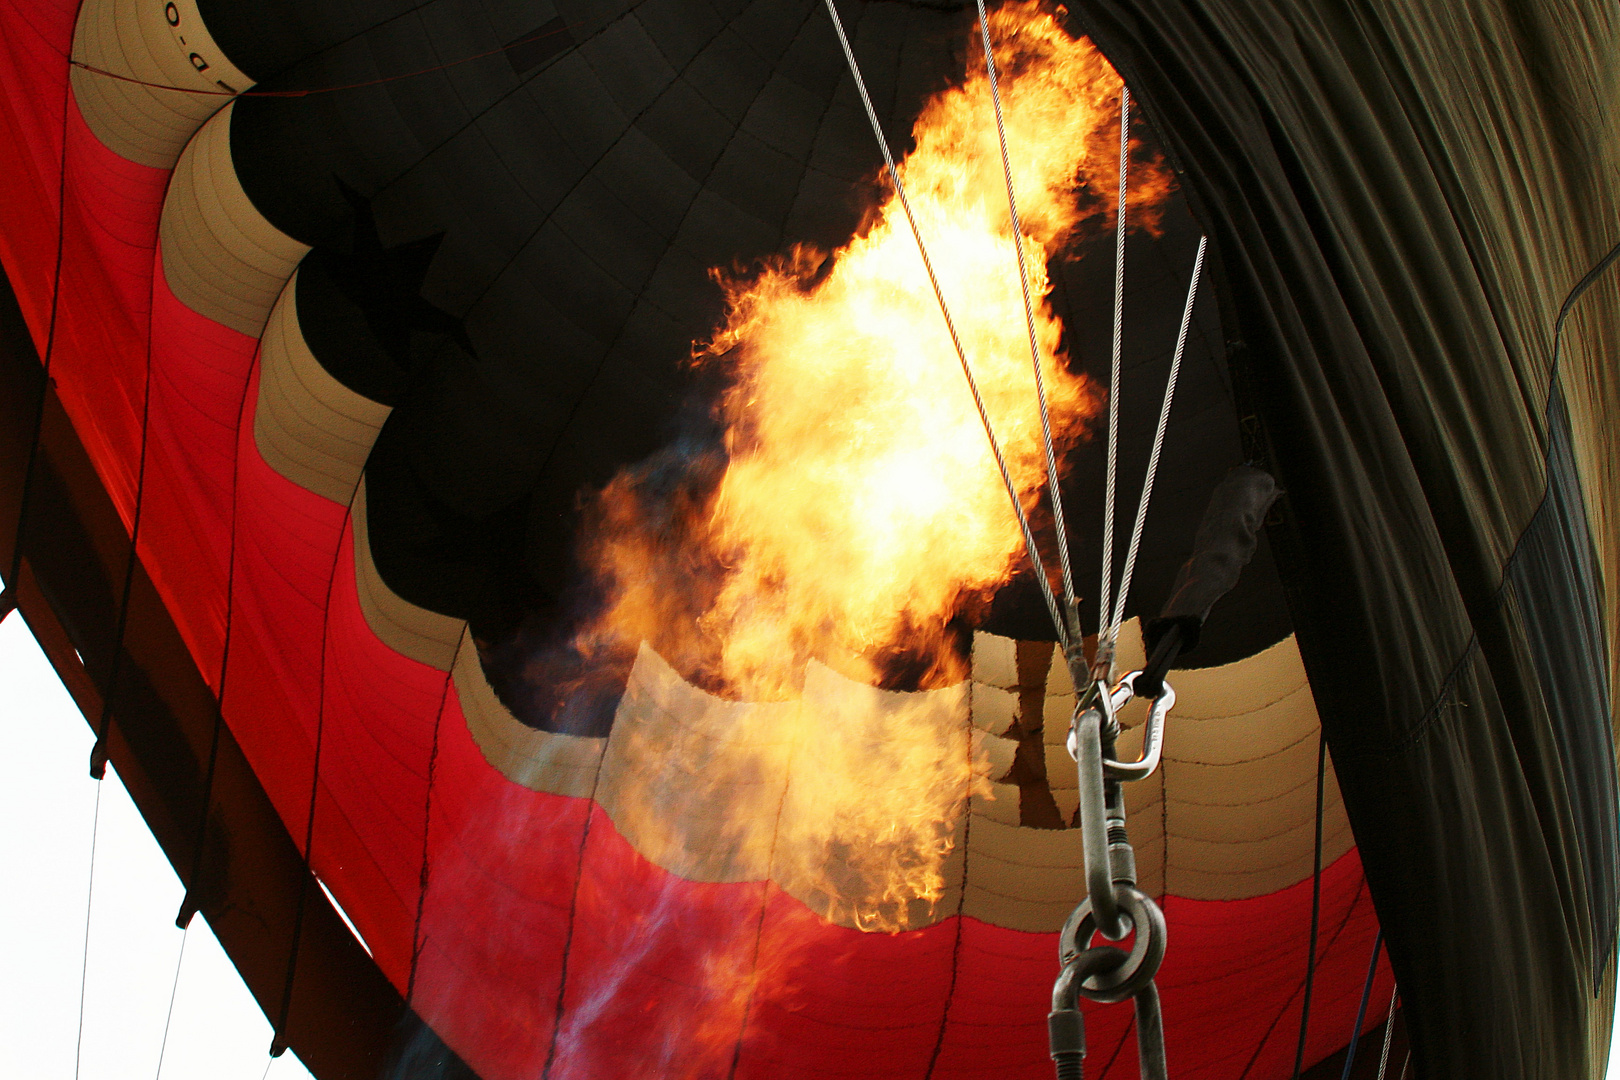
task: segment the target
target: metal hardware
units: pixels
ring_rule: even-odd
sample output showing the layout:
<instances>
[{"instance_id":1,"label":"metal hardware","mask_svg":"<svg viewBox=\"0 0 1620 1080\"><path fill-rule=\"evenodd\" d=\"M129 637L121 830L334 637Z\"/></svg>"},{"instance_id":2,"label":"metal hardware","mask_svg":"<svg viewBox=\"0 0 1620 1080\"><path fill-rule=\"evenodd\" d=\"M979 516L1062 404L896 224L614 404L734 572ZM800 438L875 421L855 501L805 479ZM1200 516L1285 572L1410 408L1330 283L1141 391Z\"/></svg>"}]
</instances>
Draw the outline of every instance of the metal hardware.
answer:
<instances>
[{"instance_id":1,"label":"metal hardware","mask_svg":"<svg viewBox=\"0 0 1620 1080\"><path fill-rule=\"evenodd\" d=\"M1168 684L1161 683L1162 693L1153 700L1145 726L1143 755L1139 761L1121 762L1105 757L1102 762L1104 771L1109 778L1124 781L1143 780L1157 770L1162 751L1164 722L1176 699L1174 691ZM1114 715L1135 696L1135 681L1142 671L1131 671L1119 680L1112 690L1104 694L1099 685L1087 698L1102 704L1106 722L1116 723ZM1066 746L1070 756L1078 762L1076 727L1072 724Z\"/></svg>"},{"instance_id":2,"label":"metal hardware","mask_svg":"<svg viewBox=\"0 0 1620 1080\"><path fill-rule=\"evenodd\" d=\"M1053 988L1052 1007L1048 1020L1050 1054L1056 1066L1057 1080L1083 1080L1083 1061L1086 1054L1086 1046L1083 1016L1078 1007L1078 989L1085 980L1110 971L1125 962L1126 952L1111 946L1102 946L1089 949L1067 960Z\"/></svg>"},{"instance_id":3,"label":"metal hardware","mask_svg":"<svg viewBox=\"0 0 1620 1080\"><path fill-rule=\"evenodd\" d=\"M1153 700L1145 726L1143 755L1139 761L1127 763L1105 758L1103 765L1105 772L1110 778L1125 781L1142 780L1156 771L1161 757L1164 725L1167 715L1175 703L1175 691L1166 683L1161 682L1162 693ZM1128 690L1133 697L1135 693L1135 681L1142 671L1133 671L1122 678L1115 690L1116 698L1121 689ZM1117 711L1123 702L1114 704Z\"/></svg>"},{"instance_id":4,"label":"metal hardware","mask_svg":"<svg viewBox=\"0 0 1620 1080\"><path fill-rule=\"evenodd\" d=\"M1125 959L1111 969L1091 976L1079 985L1077 992L1090 1000L1107 1003L1120 1002L1132 997L1151 981L1163 959L1167 934L1164 916L1156 903L1133 885L1122 885L1116 892L1129 931L1134 930L1134 939ZM1088 898L1072 911L1059 937L1059 958L1065 965L1088 948L1099 927Z\"/></svg>"},{"instance_id":5,"label":"metal hardware","mask_svg":"<svg viewBox=\"0 0 1620 1080\"><path fill-rule=\"evenodd\" d=\"M1077 764L1080 828L1086 868L1087 896L1069 916L1059 939L1060 974L1054 986L1048 1034L1059 1080L1082 1080L1085 1049L1083 1016L1078 1010L1079 997L1108 1004L1134 999L1141 1076L1146 1080L1167 1080L1162 1023L1154 979L1165 953L1167 926L1160 906L1137 887L1134 853L1127 836L1122 783L1149 777L1160 763L1166 718L1176 699L1167 683L1150 703L1141 758L1132 762L1117 761L1115 746L1121 730L1116 713L1135 696L1136 670L1111 685L1099 678L1076 682L1084 686L1071 722L1067 745ZM1134 934L1129 951L1112 945L1091 945L1097 934L1113 942ZM1070 657L1077 676L1086 671L1079 659Z\"/></svg>"}]
</instances>

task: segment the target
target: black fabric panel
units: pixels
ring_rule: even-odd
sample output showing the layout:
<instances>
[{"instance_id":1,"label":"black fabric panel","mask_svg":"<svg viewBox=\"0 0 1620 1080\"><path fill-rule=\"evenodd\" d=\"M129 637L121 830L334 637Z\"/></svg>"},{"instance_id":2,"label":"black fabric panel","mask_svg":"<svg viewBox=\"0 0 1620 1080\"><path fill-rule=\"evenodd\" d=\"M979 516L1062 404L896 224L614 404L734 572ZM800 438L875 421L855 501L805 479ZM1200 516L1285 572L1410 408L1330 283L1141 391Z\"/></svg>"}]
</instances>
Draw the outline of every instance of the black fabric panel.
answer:
<instances>
[{"instance_id":1,"label":"black fabric panel","mask_svg":"<svg viewBox=\"0 0 1620 1080\"><path fill-rule=\"evenodd\" d=\"M1298 637L1407 1010L1419 1077L1591 1076L1586 1005L1595 943L1564 753L1541 694L1529 628L1501 591L1507 557L1541 499L1542 446L1535 437L1547 352L1525 341L1527 313L1545 312L1544 344L1557 301L1536 303L1541 277L1480 261L1481 218L1520 212L1481 177L1482 163L1452 156L1439 124L1494 100L1505 92L1487 80L1495 56L1458 69L1430 52L1413 59L1415 13L1326 4L1301 7L1258 0L1209 6L1168 0L1089 4L1080 12L1168 141L1211 238L1236 393L1250 446L1286 490L1273 528ZM1460 39L1479 32L1497 12L1479 5L1457 28ZM1449 78L1460 97L1416 97ZM1571 285L1586 267L1559 263Z\"/></svg>"},{"instance_id":2,"label":"black fabric panel","mask_svg":"<svg viewBox=\"0 0 1620 1080\"><path fill-rule=\"evenodd\" d=\"M879 158L824 10L818 3L572 0L556 8L568 31L565 46L520 73L505 53L358 90L238 101L232 124L233 161L253 204L281 229L315 246L299 279L299 321L314 354L347 387L396 407L369 465L374 561L393 589L414 604L471 619L488 661L554 637L581 602L574 554L581 501L620 470L692 438L714 396L685 366L692 342L709 334L724 314L710 272L809 241L830 249L848 239L872 204ZM521 15L479 0L450 0L399 15L388 9L306 18L293 0L259 5L220 33L227 53L259 48L248 25L305 26L299 46L284 46L262 89L323 89L420 70L501 47L547 24L548 7ZM1208 290L1199 304L1127 616L1162 606L1214 484L1244 456L1216 304ZM1166 207L1164 235L1131 237L1117 551L1125 549L1200 229L1178 196ZM845 12L892 144L903 153L921 103L963 71L972 10L870 2ZM1051 266L1073 365L1106 383L1113 258L1106 222ZM1264 543L1240 590L1215 611L1193 665L1221 664L1255 653L1291 632L1280 586ZM1104 442L1094 437L1075 452L1066 484L1085 621L1095 623ZM987 628L1029 639L1053 634L1028 576L998 601Z\"/></svg>"},{"instance_id":3,"label":"black fabric panel","mask_svg":"<svg viewBox=\"0 0 1620 1080\"><path fill-rule=\"evenodd\" d=\"M1511 564L1509 580L1527 631L1543 698L1556 735L1578 836L1585 891L1593 937L1588 978L1596 989L1614 944L1617 904L1617 805L1614 745L1611 729L1601 577L1597 568L1583 496L1571 446L1567 410L1561 390L1555 383L1548 412L1548 483L1546 499L1527 530Z\"/></svg>"}]
</instances>

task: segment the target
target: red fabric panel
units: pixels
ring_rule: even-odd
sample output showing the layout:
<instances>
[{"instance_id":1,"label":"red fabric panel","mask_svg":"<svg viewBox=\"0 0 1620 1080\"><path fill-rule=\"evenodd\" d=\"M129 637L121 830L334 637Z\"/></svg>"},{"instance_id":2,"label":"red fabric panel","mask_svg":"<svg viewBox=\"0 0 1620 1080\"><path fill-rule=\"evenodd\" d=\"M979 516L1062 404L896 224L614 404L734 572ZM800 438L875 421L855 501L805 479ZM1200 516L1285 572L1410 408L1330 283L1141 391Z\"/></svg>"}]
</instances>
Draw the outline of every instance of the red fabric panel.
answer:
<instances>
[{"instance_id":1,"label":"red fabric panel","mask_svg":"<svg viewBox=\"0 0 1620 1080\"><path fill-rule=\"evenodd\" d=\"M186 309L163 282L156 233L168 174L129 163L101 146L63 95L75 4L0 2L0 254L42 352L49 320L63 133L68 138L62 300L52 364L61 397L127 522L142 488L141 554L206 677L217 682L231 585L226 718L294 837L304 838L318 732L321 758L312 861L401 991L409 986L413 947L420 945L413 1004L486 1080L549 1075L560 1080L634 1074L757 1077L1048 1077L1044 1023L1056 964L1054 936L1013 932L956 916L922 932L874 936L827 924L769 883L695 884L667 874L637 855L593 801L531 792L497 774L474 745L445 675L387 649L366 626L354 589L352 528L344 508L289 483L260 458L252 434L256 342ZM1293 1064L1310 904L1309 881L1266 897L1224 904L1168 899L1171 946L1161 978L1172 1066L1180 1077L1284 1078ZM1324 873L1321 952L1307 1064L1345 1044L1376 926L1354 851ZM1128 1005L1090 1009L1091 1076L1134 1077ZM149 346L151 372L144 484L139 469ZM1382 968L1373 1000L1388 1002L1389 974ZM429 890L417 921L425 849Z\"/></svg>"}]
</instances>

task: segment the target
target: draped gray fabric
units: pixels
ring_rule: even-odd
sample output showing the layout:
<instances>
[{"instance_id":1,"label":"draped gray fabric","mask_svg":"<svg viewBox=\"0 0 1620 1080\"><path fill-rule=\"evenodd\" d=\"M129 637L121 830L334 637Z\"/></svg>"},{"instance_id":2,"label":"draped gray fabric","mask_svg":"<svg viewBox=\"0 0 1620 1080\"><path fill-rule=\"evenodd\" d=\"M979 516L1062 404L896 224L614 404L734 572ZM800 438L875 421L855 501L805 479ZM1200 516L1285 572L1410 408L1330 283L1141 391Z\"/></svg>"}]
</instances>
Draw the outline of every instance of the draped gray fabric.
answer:
<instances>
[{"instance_id":1,"label":"draped gray fabric","mask_svg":"<svg viewBox=\"0 0 1620 1080\"><path fill-rule=\"evenodd\" d=\"M1616 282L1604 278L1579 303L1581 325L1564 345L1562 381L1571 401L1569 443L1557 445L1564 409L1551 372L1553 322L1567 293L1620 237L1607 98L1615 82L1615 12L1593 5L1230 2L1082 4L1077 13L1137 93L1180 166L1197 213L1210 230L1234 382L1252 420L1253 454L1275 471L1286 493L1272 531L1297 632L1402 991L1420 1077L1601 1076L1608 1005L1593 996L1614 944L1615 802L1611 697L1615 619L1614 445Z\"/></svg>"}]
</instances>

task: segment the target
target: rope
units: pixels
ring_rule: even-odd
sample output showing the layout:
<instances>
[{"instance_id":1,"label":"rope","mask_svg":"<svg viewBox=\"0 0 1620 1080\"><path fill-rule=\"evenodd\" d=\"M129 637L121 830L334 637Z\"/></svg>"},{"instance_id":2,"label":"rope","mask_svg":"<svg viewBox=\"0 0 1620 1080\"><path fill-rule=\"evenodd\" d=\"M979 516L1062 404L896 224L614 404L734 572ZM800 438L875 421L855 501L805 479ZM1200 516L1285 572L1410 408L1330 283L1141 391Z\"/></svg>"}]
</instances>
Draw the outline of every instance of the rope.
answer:
<instances>
[{"instance_id":1,"label":"rope","mask_svg":"<svg viewBox=\"0 0 1620 1080\"><path fill-rule=\"evenodd\" d=\"M1397 986L1392 992L1388 1014L1377 1080L1384 1080L1392 1042L1394 1014L1399 992ZM1401 1075L1404 1079L1406 1067L1404 1063ZM1408 1054L1407 1065L1411 1060Z\"/></svg>"},{"instance_id":2,"label":"rope","mask_svg":"<svg viewBox=\"0 0 1620 1080\"><path fill-rule=\"evenodd\" d=\"M991 91L1014 244L1017 256L1021 289L1042 431L1044 454L1058 550L1066 611L1071 611L1076 601L1062 499L1041 365L1041 357L1029 285L1029 276L1008 151L996 68L984 0L977 0L977 5L989 83Z\"/></svg>"},{"instance_id":3,"label":"rope","mask_svg":"<svg viewBox=\"0 0 1620 1080\"><path fill-rule=\"evenodd\" d=\"M1106 655L1099 649L1099 655L1105 655L1111 660L1122 620L1142 536L1174 397L1207 246L1207 238L1201 236L1160 413L1119 589L1109 625Z\"/></svg>"},{"instance_id":4,"label":"rope","mask_svg":"<svg viewBox=\"0 0 1620 1080\"><path fill-rule=\"evenodd\" d=\"M1102 648L1111 595L1112 557L1116 492L1118 429L1118 394L1121 381L1124 261L1128 183L1128 141L1130 98L1128 87L1121 86L1119 176L1116 220L1115 265L1112 346L1109 391L1109 417L1107 449L1102 564L1098 617L1098 664L1103 663ZM1110 655L1106 660L1110 670L1113 662Z\"/></svg>"},{"instance_id":5,"label":"rope","mask_svg":"<svg viewBox=\"0 0 1620 1080\"><path fill-rule=\"evenodd\" d=\"M1058 640L1067 649L1070 643L1070 635L1041 560L1032 530L989 418L980 392L934 270L918 225L840 17L833 0L825 0L847 64L853 76L871 128L878 143L922 260L955 351L1020 527L1037 582L1052 619Z\"/></svg>"},{"instance_id":6,"label":"rope","mask_svg":"<svg viewBox=\"0 0 1620 1080\"><path fill-rule=\"evenodd\" d=\"M169 1035L182 965L187 941L189 937L189 924L183 931L168 1007L155 1077L155 1080L161 1080L161 1072L166 1050L167 1040Z\"/></svg>"},{"instance_id":7,"label":"rope","mask_svg":"<svg viewBox=\"0 0 1620 1080\"><path fill-rule=\"evenodd\" d=\"M81 966L81 981L75 1055L74 1078L78 1080L81 1067L87 981L88 958L93 900L95 860L99 826L99 815L102 787L98 782L95 793L90 853L84 938Z\"/></svg>"},{"instance_id":8,"label":"rope","mask_svg":"<svg viewBox=\"0 0 1620 1080\"><path fill-rule=\"evenodd\" d=\"M1381 926L1376 935L1366 977L1349 1043L1341 1080L1349 1080L1354 1062L1370 996L1377 969L1377 963L1382 945L1382 930Z\"/></svg>"},{"instance_id":9,"label":"rope","mask_svg":"<svg viewBox=\"0 0 1620 1080\"><path fill-rule=\"evenodd\" d=\"M1314 985L1320 913L1323 838L1322 834L1323 824L1326 753L1325 730L1319 737L1316 789L1314 860L1309 950L1300 1027L1292 1076L1295 1080L1299 1080L1303 1064Z\"/></svg>"}]
</instances>

